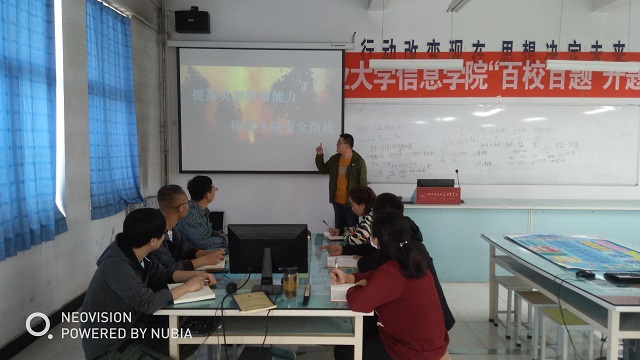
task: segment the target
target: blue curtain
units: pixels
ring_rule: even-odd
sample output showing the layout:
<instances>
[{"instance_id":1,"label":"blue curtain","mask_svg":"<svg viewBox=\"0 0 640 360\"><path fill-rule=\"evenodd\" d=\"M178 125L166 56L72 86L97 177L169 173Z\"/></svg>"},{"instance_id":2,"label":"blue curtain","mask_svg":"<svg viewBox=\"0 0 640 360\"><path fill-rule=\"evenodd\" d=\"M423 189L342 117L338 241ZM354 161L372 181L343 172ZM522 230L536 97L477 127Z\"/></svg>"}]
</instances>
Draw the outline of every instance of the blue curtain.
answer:
<instances>
[{"instance_id":1,"label":"blue curtain","mask_svg":"<svg viewBox=\"0 0 640 360\"><path fill-rule=\"evenodd\" d=\"M86 0L87 56L89 110L89 140L91 211L92 219L99 219L113 215L125 209L126 205L143 201L140 190L139 177L138 150L131 50L130 20L95 0Z\"/></svg>"},{"instance_id":2,"label":"blue curtain","mask_svg":"<svg viewBox=\"0 0 640 360\"><path fill-rule=\"evenodd\" d=\"M0 260L48 240L53 240L57 230L66 232L66 222L55 205L56 143L56 110L55 37L53 0L1 0L0 5L0 197ZM61 220L56 225L56 218Z\"/></svg>"}]
</instances>

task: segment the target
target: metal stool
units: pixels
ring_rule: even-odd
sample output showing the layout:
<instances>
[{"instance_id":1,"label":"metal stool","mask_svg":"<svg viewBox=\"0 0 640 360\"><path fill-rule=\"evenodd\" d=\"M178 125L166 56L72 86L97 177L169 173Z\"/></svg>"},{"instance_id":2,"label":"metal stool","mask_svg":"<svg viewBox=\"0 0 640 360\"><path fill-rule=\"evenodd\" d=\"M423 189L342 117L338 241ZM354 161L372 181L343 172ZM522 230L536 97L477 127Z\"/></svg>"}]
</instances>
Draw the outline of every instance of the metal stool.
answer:
<instances>
[{"instance_id":1,"label":"metal stool","mask_svg":"<svg viewBox=\"0 0 640 360\"><path fill-rule=\"evenodd\" d=\"M539 349L540 327L540 309L547 307L558 307L556 302L538 291L516 291L514 296L515 306L515 311L517 314L521 314L521 307L522 301L528 303L528 319L526 329L529 330L533 330L533 342L532 351L534 360L538 358ZM524 321L521 320L516 322L516 346L521 346L519 334ZM527 338L531 338L531 336L527 334Z\"/></svg>"},{"instance_id":2,"label":"metal stool","mask_svg":"<svg viewBox=\"0 0 640 360\"><path fill-rule=\"evenodd\" d=\"M506 313L506 320L505 324L506 332L506 338L510 340L513 324L511 321L511 315L514 314L514 320L516 323L521 315L512 310L512 300L514 291L518 291L533 290L532 287L519 278L512 276L495 276L495 294L499 294L499 286L503 286L507 291L507 311L498 311L498 301L495 302L494 315L495 313L494 326L498 326L499 321L498 315L501 313Z\"/></svg>"},{"instance_id":3,"label":"metal stool","mask_svg":"<svg viewBox=\"0 0 640 360\"><path fill-rule=\"evenodd\" d=\"M553 308L540 308L540 314L541 344L540 359L546 359L546 338L545 319L551 320L557 327L556 357L560 353L563 360L566 360L568 351L567 344L568 331L575 330L588 330L589 336L588 360L593 360L593 342L594 332L593 327L573 313L566 309L557 307Z\"/></svg>"}]
</instances>

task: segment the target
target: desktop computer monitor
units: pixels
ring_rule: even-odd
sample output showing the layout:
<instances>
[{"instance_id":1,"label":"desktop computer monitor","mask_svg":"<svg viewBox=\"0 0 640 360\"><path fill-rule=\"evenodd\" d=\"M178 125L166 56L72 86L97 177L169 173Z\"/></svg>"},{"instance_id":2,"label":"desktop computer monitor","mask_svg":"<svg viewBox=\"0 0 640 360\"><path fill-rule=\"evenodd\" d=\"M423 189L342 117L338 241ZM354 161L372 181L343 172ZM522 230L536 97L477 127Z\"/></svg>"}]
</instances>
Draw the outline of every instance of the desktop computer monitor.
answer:
<instances>
[{"instance_id":1,"label":"desktop computer monitor","mask_svg":"<svg viewBox=\"0 0 640 360\"><path fill-rule=\"evenodd\" d=\"M228 228L229 252L229 265L230 273L262 273L262 285L273 286L271 277L272 273L282 273L284 267L297 267L299 273L308 273L308 229L306 224L229 224ZM278 291L274 290L267 293Z\"/></svg>"}]
</instances>

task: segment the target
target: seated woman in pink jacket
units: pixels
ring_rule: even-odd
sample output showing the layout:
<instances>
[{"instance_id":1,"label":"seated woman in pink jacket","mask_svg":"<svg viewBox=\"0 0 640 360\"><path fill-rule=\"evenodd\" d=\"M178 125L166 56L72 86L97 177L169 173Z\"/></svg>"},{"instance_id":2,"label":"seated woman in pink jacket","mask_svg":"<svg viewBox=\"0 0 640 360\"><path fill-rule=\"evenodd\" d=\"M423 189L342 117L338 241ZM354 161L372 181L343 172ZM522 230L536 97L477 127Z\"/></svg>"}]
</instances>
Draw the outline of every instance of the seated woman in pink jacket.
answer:
<instances>
[{"instance_id":1,"label":"seated woman in pink jacket","mask_svg":"<svg viewBox=\"0 0 640 360\"><path fill-rule=\"evenodd\" d=\"M373 220L371 245L379 248L381 265L375 270L363 273L346 274L337 268L330 272L332 283L356 283L347 293L347 300L352 310L362 312L370 312L375 310L378 315L378 334L364 339L363 352L363 359L441 360L450 359L447 349L449 339L433 277L427 267L427 261L422 253L409 238L407 223L403 215L393 210L383 210L376 213Z\"/></svg>"}]
</instances>

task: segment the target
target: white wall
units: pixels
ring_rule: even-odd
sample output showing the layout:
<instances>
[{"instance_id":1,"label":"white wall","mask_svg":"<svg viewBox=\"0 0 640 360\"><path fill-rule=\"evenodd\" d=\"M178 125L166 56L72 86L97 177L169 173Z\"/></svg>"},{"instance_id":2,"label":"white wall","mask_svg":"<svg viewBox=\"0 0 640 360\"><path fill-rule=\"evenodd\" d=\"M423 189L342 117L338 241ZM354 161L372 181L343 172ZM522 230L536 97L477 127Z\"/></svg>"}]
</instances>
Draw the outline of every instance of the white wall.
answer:
<instances>
[{"instance_id":1,"label":"white wall","mask_svg":"<svg viewBox=\"0 0 640 360\"><path fill-rule=\"evenodd\" d=\"M66 155L66 201L67 221L69 230L55 239L0 262L0 320L0 348L25 331L25 320L33 312L52 313L85 291L96 267L96 260L116 234L121 231L124 212L102 220L92 221L90 216L88 140L88 126L85 21L85 0L61 0L63 12L63 27ZM137 114L140 143L140 161L143 195L154 195L161 183L161 160L159 131L160 117L159 77L160 71L159 45L154 31L134 17L131 21ZM150 1L139 1L137 7L145 6L148 13L155 14L155 5ZM157 22L152 18L149 22Z\"/></svg>"},{"instance_id":2,"label":"white wall","mask_svg":"<svg viewBox=\"0 0 640 360\"><path fill-rule=\"evenodd\" d=\"M629 27L629 19L640 18L640 0L618 0L593 12L589 0L541 0L537 1L515 0L472 0L459 13L445 13L449 1L431 0L385 0L385 11L368 11L368 0L287 1L283 0L262 1L258 0L196 0L186 3L180 0L166 0L169 40L184 41L240 42L326 42L351 42L351 35L356 32L353 51L359 51L362 39L375 39L375 51L381 51L381 39L393 38L400 52L405 40L412 40L424 47L432 38L441 42L441 51L448 51L448 39L463 39L465 51L473 51L471 44L479 40L487 45L484 51L499 51L503 40L513 40L515 51L521 51L525 40L536 41L537 51L544 51L546 43L553 41L559 45L559 51L567 51L567 43L575 39L586 49L597 40L606 46L621 40L633 52L640 52L640 25L635 21ZM314 233L323 230L322 218L331 221L333 213L328 201L328 177L319 175L249 175L209 174L221 190L210 207L225 211L225 223L244 222L306 222ZM474 185L463 187L463 198L604 199L640 199L640 188L605 186L552 186ZM175 54L171 54L168 77L171 94L169 105L171 135L169 146L169 181L184 186L194 174L180 174L178 160L178 122ZM173 10L188 10L192 5L211 13L211 34L181 34L173 32ZM389 191L405 197L411 197L415 186L404 184L371 184L376 193ZM313 161L315 144L309 144L307 148L290 150L308 153L309 161ZM221 149L214 156L223 156L228 149ZM358 151L358 138L354 149Z\"/></svg>"}]
</instances>

